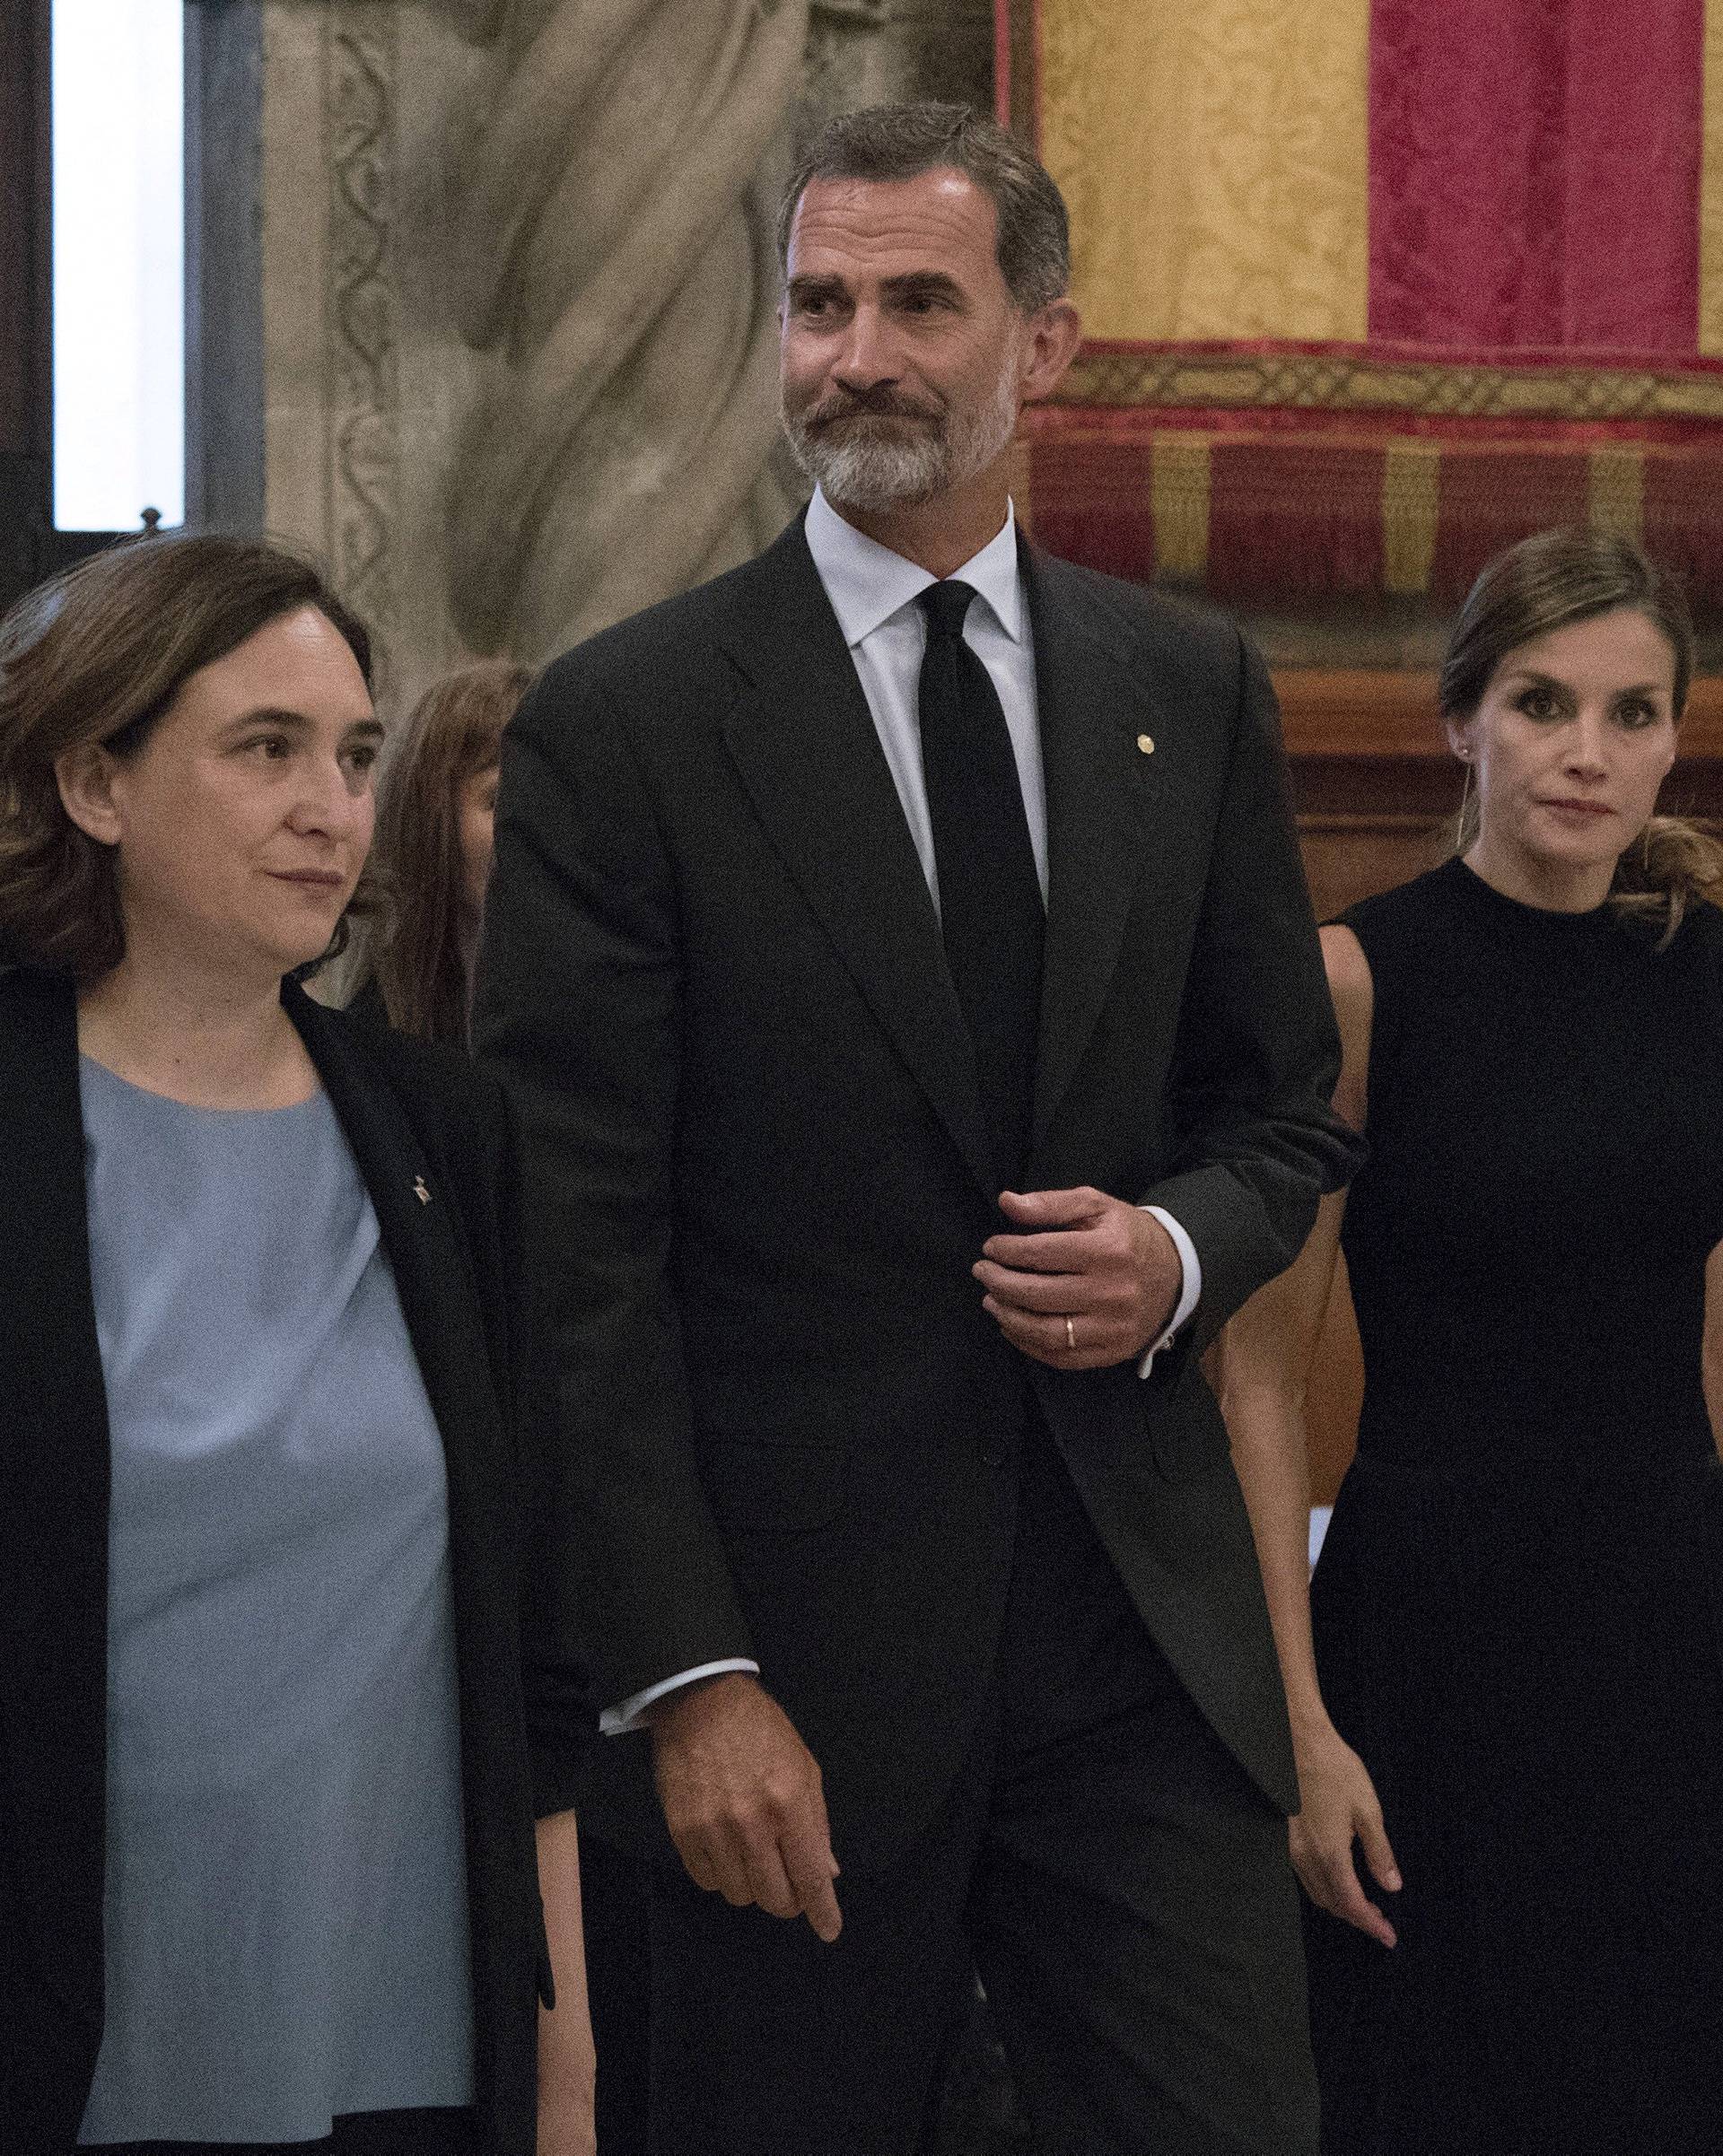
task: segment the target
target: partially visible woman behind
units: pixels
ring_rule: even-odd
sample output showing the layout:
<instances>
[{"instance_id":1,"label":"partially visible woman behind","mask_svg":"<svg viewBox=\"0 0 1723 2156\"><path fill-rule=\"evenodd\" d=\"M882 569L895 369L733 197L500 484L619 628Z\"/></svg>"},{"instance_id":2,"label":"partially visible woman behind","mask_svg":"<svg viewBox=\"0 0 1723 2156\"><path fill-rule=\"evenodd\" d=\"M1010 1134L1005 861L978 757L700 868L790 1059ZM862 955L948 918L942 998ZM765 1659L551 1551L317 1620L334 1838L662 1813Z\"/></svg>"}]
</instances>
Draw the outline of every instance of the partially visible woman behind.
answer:
<instances>
[{"instance_id":1,"label":"partially visible woman behind","mask_svg":"<svg viewBox=\"0 0 1723 2156\"><path fill-rule=\"evenodd\" d=\"M1600 533L1552 532L1514 546L1484 570L1460 615L1440 676L1440 711L1470 782L1457 857L1322 932L1345 1056L1335 1105L1369 1137L1370 1157L1347 1194L1329 1198L1299 1261L1235 1318L1221 1342L1221 1393L1256 1532L1292 1711L1303 1806L1292 1827L1292 1857L1314 1904L1307 1933L1325 2156L1713 2156L1723 2142L1723 1641L1718 1532L1723 1410L1723 851L1694 828L1654 814L1692 672L1692 635L1679 590L1628 541ZM1367 1379L1359 1440L1315 1574L1313 1657L1301 1401L1340 1245L1344 1245Z\"/></svg>"},{"instance_id":2,"label":"partially visible woman behind","mask_svg":"<svg viewBox=\"0 0 1723 2156\"><path fill-rule=\"evenodd\" d=\"M472 981L494 842L494 817L503 731L533 676L529 669L511 660L492 660L468 667L435 683L418 699L388 761L379 797L375 861L397 903L363 925L356 943L354 1006L407 1034L467 1046Z\"/></svg>"},{"instance_id":3,"label":"partially visible woman behind","mask_svg":"<svg viewBox=\"0 0 1723 2156\"><path fill-rule=\"evenodd\" d=\"M187 537L144 541L93 559L23 601L0 627L0 946L18 963L0 978L0 1506L8 1551L0 1583L0 2142L9 2156L63 2156L74 2147L311 2148L379 2156L574 2156L591 2148L591 2082L570 1788L587 1716L548 1607L530 1612L531 1697L522 1688L515 1316L504 1235L512 1156L502 1096L459 1058L360 1027L310 1000L296 978L339 944L361 893L378 745L364 633L308 564L256 541Z\"/></svg>"}]
</instances>

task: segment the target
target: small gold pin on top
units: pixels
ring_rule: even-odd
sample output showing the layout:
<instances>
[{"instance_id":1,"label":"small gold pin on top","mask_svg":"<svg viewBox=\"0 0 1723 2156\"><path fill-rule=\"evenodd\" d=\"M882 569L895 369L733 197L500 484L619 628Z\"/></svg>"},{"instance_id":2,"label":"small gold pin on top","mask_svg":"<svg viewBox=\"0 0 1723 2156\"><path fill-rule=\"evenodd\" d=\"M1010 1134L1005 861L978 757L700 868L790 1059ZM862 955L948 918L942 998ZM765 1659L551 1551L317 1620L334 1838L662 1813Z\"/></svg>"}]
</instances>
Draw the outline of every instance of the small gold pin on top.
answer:
<instances>
[{"instance_id":1,"label":"small gold pin on top","mask_svg":"<svg viewBox=\"0 0 1723 2156\"><path fill-rule=\"evenodd\" d=\"M413 1186L414 1192L423 1205L429 1205L432 1195L422 1174L415 1176Z\"/></svg>"},{"instance_id":2,"label":"small gold pin on top","mask_svg":"<svg viewBox=\"0 0 1723 2156\"><path fill-rule=\"evenodd\" d=\"M1155 748L1155 743L1152 737L1145 732L1137 737L1136 745L1140 752L1146 755L1153 755Z\"/></svg>"}]
</instances>

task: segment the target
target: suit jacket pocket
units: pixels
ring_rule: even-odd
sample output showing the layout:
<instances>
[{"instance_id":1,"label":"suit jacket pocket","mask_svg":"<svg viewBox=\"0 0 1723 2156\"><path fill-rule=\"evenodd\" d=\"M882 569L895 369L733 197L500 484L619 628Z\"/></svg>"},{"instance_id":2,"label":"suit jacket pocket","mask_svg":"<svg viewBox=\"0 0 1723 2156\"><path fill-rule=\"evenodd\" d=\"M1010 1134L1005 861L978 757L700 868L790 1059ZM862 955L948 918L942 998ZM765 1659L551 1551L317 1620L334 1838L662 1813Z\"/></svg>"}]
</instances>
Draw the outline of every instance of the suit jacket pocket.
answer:
<instances>
[{"instance_id":1,"label":"suit jacket pocket","mask_svg":"<svg viewBox=\"0 0 1723 2156\"><path fill-rule=\"evenodd\" d=\"M845 1495L848 1447L843 1444L817 1440L774 1442L729 1440L713 1446L701 1460L701 1478L720 1527L741 1532L789 1534L810 1532L828 1525L841 1509Z\"/></svg>"}]
</instances>

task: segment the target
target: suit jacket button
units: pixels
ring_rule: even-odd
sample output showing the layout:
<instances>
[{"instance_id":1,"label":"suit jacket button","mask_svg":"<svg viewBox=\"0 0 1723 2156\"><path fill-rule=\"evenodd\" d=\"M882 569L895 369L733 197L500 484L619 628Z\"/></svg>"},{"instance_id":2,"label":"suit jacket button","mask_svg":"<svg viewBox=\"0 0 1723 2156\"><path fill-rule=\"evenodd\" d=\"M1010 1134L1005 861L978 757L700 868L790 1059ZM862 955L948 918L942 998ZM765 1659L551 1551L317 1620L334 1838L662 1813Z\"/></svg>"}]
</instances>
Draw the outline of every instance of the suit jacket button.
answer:
<instances>
[{"instance_id":1,"label":"suit jacket button","mask_svg":"<svg viewBox=\"0 0 1723 2156\"><path fill-rule=\"evenodd\" d=\"M1009 1446L993 1441L986 1441L980 1447L980 1457L984 1465L993 1470L1005 1467L1010 1457Z\"/></svg>"}]
</instances>

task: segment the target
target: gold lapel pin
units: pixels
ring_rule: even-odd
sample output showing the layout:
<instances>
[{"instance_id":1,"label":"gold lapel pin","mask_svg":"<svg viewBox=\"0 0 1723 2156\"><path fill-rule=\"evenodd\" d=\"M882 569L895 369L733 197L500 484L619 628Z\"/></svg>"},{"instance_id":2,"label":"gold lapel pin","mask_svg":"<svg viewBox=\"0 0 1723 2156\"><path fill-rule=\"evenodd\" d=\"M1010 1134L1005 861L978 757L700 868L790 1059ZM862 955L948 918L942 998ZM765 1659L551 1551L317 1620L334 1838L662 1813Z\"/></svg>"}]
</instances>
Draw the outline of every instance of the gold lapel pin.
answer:
<instances>
[{"instance_id":1,"label":"gold lapel pin","mask_svg":"<svg viewBox=\"0 0 1723 2156\"><path fill-rule=\"evenodd\" d=\"M1155 748L1155 743L1152 737L1145 732L1137 737L1136 745L1140 752L1146 755L1153 755Z\"/></svg>"},{"instance_id":2,"label":"gold lapel pin","mask_svg":"<svg viewBox=\"0 0 1723 2156\"><path fill-rule=\"evenodd\" d=\"M423 1206L431 1203L431 1193L422 1174L415 1176L413 1186L414 1192Z\"/></svg>"}]
</instances>

